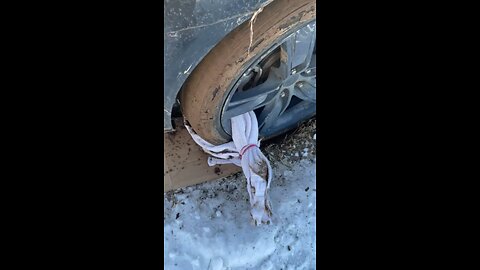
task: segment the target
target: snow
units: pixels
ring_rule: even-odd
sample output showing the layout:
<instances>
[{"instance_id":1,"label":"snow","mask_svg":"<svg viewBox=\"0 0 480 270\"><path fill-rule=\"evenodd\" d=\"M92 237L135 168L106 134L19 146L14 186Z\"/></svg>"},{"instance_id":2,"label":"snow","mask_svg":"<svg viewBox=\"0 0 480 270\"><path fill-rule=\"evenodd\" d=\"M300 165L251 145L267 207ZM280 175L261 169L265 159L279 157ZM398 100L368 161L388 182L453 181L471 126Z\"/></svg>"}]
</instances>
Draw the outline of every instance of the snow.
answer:
<instances>
[{"instance_id":1,"label":"snow","mask_svg":"<svg viewBox=\"0 0 480 270\"><path fill-rule=\"evenodd\" d=\"M316 181L316 158L311 156L292 162L281 160L272 162L274 176L269 193L273 209L273 224L254 227L251 216L245 177L242 173L220 180L214 181L164 194L164 268L186 270L193 269L228 270L245 269L278 270L296 269L315 270L316 256Z\"/></svg>"}]
</instances>

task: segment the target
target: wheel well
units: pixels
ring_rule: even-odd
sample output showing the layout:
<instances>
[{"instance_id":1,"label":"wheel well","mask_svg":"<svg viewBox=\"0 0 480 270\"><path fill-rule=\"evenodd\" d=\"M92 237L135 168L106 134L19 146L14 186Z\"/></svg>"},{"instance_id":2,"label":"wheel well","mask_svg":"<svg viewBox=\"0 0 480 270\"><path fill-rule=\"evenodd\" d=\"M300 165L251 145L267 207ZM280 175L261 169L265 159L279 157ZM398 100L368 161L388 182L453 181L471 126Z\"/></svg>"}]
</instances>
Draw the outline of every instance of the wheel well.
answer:
<instances>
[{"instance_id":1,"label":"wheel well","mask_svg":"<svg viewBox=\"0 0 480 270\"><path fill-rule=\"evenodd\" d=\"M172 112L171 117L178 117L183 115L180 108L180 98L183 89L185 85L188 81L192 74L197 68L205 59L209 55L211 54L212 50L239 28L246 24L250 23L250 20L255 13L259 11L262 11L265 7L273 2L273 0L261 0L258 6L246 13L237 15L229 18L230 20L237 19L237 25L233 28L226 32L209 50L194 63L192 63L191 70L187 71L188 76L186 76L178 90L175 96L175 100L172 106L171 111ZM229 22L229 20L223 20L222 19L223 23Z\"/></svg>"}]
</instances>

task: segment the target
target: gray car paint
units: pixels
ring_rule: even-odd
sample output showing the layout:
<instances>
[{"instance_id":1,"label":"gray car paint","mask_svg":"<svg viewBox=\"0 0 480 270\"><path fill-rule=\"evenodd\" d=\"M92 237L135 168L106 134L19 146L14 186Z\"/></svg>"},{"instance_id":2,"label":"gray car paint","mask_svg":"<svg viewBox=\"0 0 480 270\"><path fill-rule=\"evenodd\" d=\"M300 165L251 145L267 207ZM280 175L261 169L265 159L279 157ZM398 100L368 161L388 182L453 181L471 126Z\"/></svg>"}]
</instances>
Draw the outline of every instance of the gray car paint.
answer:
<instances>
[{"instance_id":1,"label":"gray car paint","mask_svg":"<svg viewBox=\"0 0 480 270\"><path fill-rule=\"evenodd\" d=\"M179 92L184 82L195 68L214 46L226 36L230 32L243 23L251 18L254 12L271 0L164 0L164 23L165 27L164 32L164 132L173 131L171 119L172 110Z\"/></svg>"}]
</instances>

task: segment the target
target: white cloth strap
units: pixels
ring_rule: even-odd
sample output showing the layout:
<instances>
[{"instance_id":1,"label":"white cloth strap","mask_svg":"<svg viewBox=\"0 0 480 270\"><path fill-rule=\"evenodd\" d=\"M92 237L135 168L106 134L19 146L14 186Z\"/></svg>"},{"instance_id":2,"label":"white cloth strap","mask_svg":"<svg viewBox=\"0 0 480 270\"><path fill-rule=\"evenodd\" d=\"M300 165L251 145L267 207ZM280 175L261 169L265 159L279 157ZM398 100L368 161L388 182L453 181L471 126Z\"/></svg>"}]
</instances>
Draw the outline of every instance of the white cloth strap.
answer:
<instances>
[{"instance_id":1,"label":"white cloth strap","mask_svg":"<svg viewBox=\"0 0 480 270\"><path fill-rule=\"evenodd\" d=\"M253 111L231 118L232 130L232 137L233 141L220 145L216 146L206 141L193 131L185 120L185 126L195 142L207 153L211 156L208 159L208 165L213 166L217 164L234 164L242 168L242 170L247 180L247 190L249 194L251 207L251 214L256 224L271 223L272 211L268 195L268 191L272 180L272 169L269 161L263 154L259 148L261 143L258 139L258 121Z\"/></svg>"}]
</instances>

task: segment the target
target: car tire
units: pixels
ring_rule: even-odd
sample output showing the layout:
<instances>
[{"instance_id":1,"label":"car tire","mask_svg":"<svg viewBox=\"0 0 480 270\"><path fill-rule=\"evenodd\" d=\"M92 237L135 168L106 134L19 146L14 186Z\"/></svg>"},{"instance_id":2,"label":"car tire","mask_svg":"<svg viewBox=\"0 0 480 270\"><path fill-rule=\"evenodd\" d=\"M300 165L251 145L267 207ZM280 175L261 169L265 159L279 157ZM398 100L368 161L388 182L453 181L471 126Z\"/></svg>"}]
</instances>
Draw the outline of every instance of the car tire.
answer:
<instances>
[{"instance_id":1,"label":"car tire","mask_svg":"<svg viewBox=\"0 0 480 270\"><path fill-rule=\"evenodd\" d=\"M253 39L250 47L250 20L246 22L227 35L221 42L217 44L194 70L187 80L180 94L180 103L183 116L201 137L213 144L219 144L229 141L230 137L222 128L220 118L222 107L226 100L233 84L245 71L253 61L268 50L274 44L299 27L316 18L316 0L275 0L264 8L255 19L253 26Z\"/></svg>"}]
</instances>

